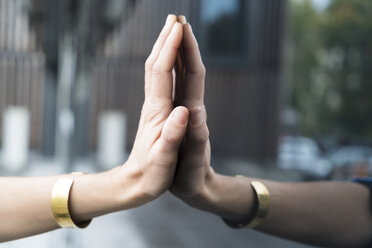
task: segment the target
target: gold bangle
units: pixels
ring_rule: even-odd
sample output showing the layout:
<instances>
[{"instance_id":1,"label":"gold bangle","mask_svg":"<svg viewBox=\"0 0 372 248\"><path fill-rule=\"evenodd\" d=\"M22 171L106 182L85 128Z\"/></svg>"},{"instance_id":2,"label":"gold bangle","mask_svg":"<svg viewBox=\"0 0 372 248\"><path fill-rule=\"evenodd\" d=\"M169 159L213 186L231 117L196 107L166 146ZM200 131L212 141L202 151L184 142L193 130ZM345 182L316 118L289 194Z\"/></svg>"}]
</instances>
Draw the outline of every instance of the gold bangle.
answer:
<instances>
[{"instance_id":1,"label":"gold bangle","mask_svg":"<svg viewBox=\"0 0 372 248\"><path fill-rule=\"evenodd\" d=\"M255 192L257 197L258 203L257 211L256 212L255 217L243 228L253 228L258 226L264 219L267 215L269 211L270 205L270 194L266 186L262 183L258 181L253 181L252 180L251 185Z\"/></svg>"},{"instance_id":2,"label":"gold bangle","mask_svg":"<svg viewBox=\"0 0 372 248\"><path fill-rule=\"evenodd\" d=\"M252 187L255 193L257 200L257 208L253 218L247 223L246 222L244 223L232 221L224 219L223 219L226 224L233 228L253 228L258 226L264 219L267 215L269 211L270 205L270 194L266 186L262 183L258 181L252 181L250 184ZM238 175L236 177L243 177L245 176Z\"/></svg>"},{"instance_id":3,"label":"gold bangle","mask_svg":"<svg viewBox=\"0 0 372 248\"><path fill-rule=\"evenodd\" d=\"M69 209L69 199L70 191L72 187L74 181L70 178L60 178L55 182L53 187L52 192L51 206L54 217L59 226L63 228L85 228L90 224L91 220L85 221L78 224L73 221L70 214ZM78 173L73 173L76 174Z\"/></svg>"}]
</instances>

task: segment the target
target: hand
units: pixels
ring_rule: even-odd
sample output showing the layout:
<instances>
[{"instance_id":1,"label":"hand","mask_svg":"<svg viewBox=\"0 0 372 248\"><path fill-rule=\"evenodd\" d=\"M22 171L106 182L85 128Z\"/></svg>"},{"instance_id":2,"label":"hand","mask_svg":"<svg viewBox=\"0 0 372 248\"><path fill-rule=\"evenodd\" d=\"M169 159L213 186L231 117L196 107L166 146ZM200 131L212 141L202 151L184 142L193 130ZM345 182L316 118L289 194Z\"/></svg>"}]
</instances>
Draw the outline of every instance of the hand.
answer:
<instances>
[{"instance_id":1,"label":"hand","mask_svg":"<svg viewBox=\"0 0 372 248\"><path fill-rule=\"evenodd\" d=\"M132 202L132 206L138 206L154 199L167 190L170 186L173 179L178 157L179 146L183 138L186 131L188 118L188 110L184 107L178 107L174 109L172 97L173 87L173 79L172 72L180 45L182 40L183 32L182 25L177 22L177 17L173 15L169 15L165 25L159 36L145 65L145 101L142 110L138 130L132 151L128 160L120 169L120 171L115 180L119 182L125 190L127 201ZM129 194L127 188L131 189Z\"/></svg>"},{"instance_id":2,"label":"hand","mask_svg":"<svg viewBox=\"0 0 372 248\"><path fill-rule=\"evenodd\" d=\"M146 63L145 84L145 97L136 139L128 161L124 165L102 173L86 175L66 175L37 178L0 178L0 189L0 197L7 200L0 208L1 221L0 226L0 242L36 234L57 228L57 224L50 208L50 199L53 186L59 177L68 177L74 180L69 197L69 209L71 217L76 223L82 223L95 217L112 212L136 207L154 199L167 190L170 186L173 180L178 157L179 146L186 132L189 112L186 107L178 107L174 109L172 96L173 88L173 77L172 72L182 39L183 33L182 25L176 22L176 16L170 15L154 46L152 51Z\"/></svg>"},{"instance_id":3,"label":"hand","mask_svg":"<svg viewBox=\"0 0 372 248\"><path fill-rule=\"evenodd\" d=\"M198 45L189 22L183 25L183 38L182 47L177 61L176 72L176 88L175 101L176 105L182 105L187 107L190 112L189 124L185 138L181 145L180 150L176 176L170 191L191 205L193 201L198 201L210 197L211 184L215 174L210 165L211 153L208 128L206 122L206 112L204 104L204 93L205 75L206 71L202 61Z\"/></svg>"},{"instance_id":4,"label":"hand","mask_svg":"<svg viewBox=\"0 0 372 248\"><path fill-rule=\"evenodd\" d=\"M215 214L230 220L244 220L249 218L254 209L255 198L250 185L250 179L241 179L222 175L215 173L210 164L211 156L211 150L208 127L206 122L207 116L204 101L205 70L197 42L189 23L183 25L183 34L182 47L178 56L176 70L177 74L176 79L175 101L176 105L182 105L187 107L190 112L190 116L185 139L181 142L176 174L172 185L170 191L189 205Z\"/></svg>"}]
</instances>

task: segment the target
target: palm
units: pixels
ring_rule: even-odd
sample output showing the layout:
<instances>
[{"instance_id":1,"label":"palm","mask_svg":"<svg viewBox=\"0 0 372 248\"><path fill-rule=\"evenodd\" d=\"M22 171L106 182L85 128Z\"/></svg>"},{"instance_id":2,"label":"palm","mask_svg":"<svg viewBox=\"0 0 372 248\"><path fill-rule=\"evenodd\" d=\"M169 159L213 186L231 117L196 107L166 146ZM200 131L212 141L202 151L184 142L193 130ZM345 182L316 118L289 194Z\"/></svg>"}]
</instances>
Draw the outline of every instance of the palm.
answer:
<instances>
[{"instance_id":1,"label":"palm","mask_svg":"<svg viewBox=\"0 0 372 248\"><path fill-rule=\"evenodd\" d=\"M170 15L146 62L145 85L145 101L142 109L140 121L135 142L130 156L127 163L122 170L134 175L131 180L136 181L139 191L144 191L148 195L141 199L145 202L155 198L168 189L173 180L175 168L177 163L179 146L186 131L188 116L188 110L184 107L178 107L174 109L172 97L173 87L173 80L172 71L182 39L183 30L181 25L176 22L176 16ZM121 182L125 185L129 182Z\"/></svg>"}]
</instances>

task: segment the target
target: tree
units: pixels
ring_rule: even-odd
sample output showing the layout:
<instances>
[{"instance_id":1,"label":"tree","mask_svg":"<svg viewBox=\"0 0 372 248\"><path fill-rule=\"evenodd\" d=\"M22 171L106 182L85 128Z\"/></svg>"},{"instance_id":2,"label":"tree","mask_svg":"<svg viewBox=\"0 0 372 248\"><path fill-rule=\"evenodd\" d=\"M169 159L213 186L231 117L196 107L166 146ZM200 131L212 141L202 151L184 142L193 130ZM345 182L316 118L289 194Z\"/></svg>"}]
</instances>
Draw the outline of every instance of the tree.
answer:
<instances>
[{"instance_id":1,"label":"tree","mask_svg":"<svg viewBox=\"0 0 372 248\"><path fill-rule=\"evenodd\" d=\"M372 86L371 82L372 76L372 16L370 12L372 5L372 1L356 0L331 0L328 7L322 11L316 10L310 0L297 1L293 0L289 2L291 7L289 27L292 52L290 67L290 85L293 92L289 104L300 113L299 127L302 133L309 136L333 135L349 142L360 142L366 139L372 139Z\"/></svg>"}]
</instances>

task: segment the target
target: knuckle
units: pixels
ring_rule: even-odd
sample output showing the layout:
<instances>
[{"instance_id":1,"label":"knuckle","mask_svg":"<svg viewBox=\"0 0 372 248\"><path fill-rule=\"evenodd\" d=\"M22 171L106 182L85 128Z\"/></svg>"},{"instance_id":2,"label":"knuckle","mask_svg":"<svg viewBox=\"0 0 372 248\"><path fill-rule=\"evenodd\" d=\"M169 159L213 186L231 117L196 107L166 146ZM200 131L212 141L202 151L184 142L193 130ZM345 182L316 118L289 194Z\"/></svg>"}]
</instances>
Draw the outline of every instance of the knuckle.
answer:
<instances>
[{"instance_id":1,"label":"knuckle","mask_svg":"<svg viewBox=\"0 0 372 248\"><path fill-rule=\"evenodd\" d=\"M203 114L206 114L206 108L204 104L204 102L199 102L199 103L194 105L193 107L192 105L192 110L201 110Z\"/></svg>"},{"instance_id":2,"label":"knuckle","mask_svg":"<svg viewBox=\"0 0 372 248\"><path fill-rule=\"evenodd\" d=\"M202 66L198 71L197 73L198 77L203 78L203 80L206 76L206 69L203 64Z\"/></svg>"},{"instance_id":3,"label":"knuckle","mask_svg":"<svg viewBox=\"0 0 372 248\"><path fill-rule=\"evenodd\" d=\"M163 133L163 139L165 144L168 145L173 145L178 143L178 138L174 129L172 130L168 130L168 132Z\"/></svg>"},{"instance_id":4,"label":"knuckle","mask_svg":"<svg viewBox=\"0 0 372 248\"><path fill-rule=\"evenodd\" d=\"M199 68L194 71L190 72L190 75L197 78L201 80L204 80L206 76L206 70L203 64L201 67L202 68Z\"/></svg>"},{"instance_id":5,"label":"knuckle","mask_svg":"<svg viewBox=\"0 0 372 248\"><path fill-rule=\"evenodd\" d=\"M142 110L141 111L141 115L140 119L144 121L148 120L147 119L148 113L148 109L144 103Z\"/></svg>"},{"instance_id":6,"label":"knuckle","mask_svg":"<svg viewBox=\"0 0 372 248\"><path fill-rule=\"evenodd\" d=\"M149 97L149 98L145 100L144 104L142 109L145 114L149 113L150 112L157 112L162 109L162 104L158 101L152 97Z\"/></svg>"},{"instance_id":7,"label":"knuckle","mask_svg":"<svg viewBox=\"0 0 372 248\"><path fill-rule=\"evenodd\" d=\"M168 46L169 52L172 53L177 54L179 49L179 46L172 44Z\"/></svg>"},{"instance_id":8,"label":"knuckle","mask_svg":"<svg viewBox=\"0 0 372 248\"><path fill-rule=\"evenodd\" d=\"M163 68L159 63L155 63L152 68L152 71L154 75L162 75L166 73L166 72Z\"/></svg>"},{"instance_id":9,"label":"knuckle","mask_svg":"<svg viewBox=\"0 0 372 248\"><path fill-rule=\"evenodd\" d=\"M202 111L202 115L203 114L205 118L207 114L206 109L206 108L203 101L196 101L192 99L187 99L186 98L185 103L189 109L191 113L193 113L197 111Z\"/></svg>"},{"instance_id":10,"label":"knuckle","mask_svg":"<svg viewBox=\"0 0 372 248\"><path fill-rule=\"evenodd\" d=\"M153 59L151 58L151 54L150 57L147 58L145 62L145 71L151 71L153 66Z\"/></svg>"},{"instance_id":11,"label":"knuckle","mask_svg":"<svg viewBox=\"0 0 372 248\"><path fill-rule=\"evenodd\" d=\"M179 45L175 44L173 40L167 39L165 42L163 49L165 50L169 50L166 52L176 52L177 54L179 47Z\"/></svg>"},{"instance_id":12,"label":"knuckle","mask_svg":"<svg viewBox=\"0 0 372 248\"><path fill-rule=\"evenodd\" d=\"M202 64L199 71L199 74L204 77L206 76L206 69L204 65L205 64Z\"/></svg>"},{"instance_id":13,"label":"knuckle","mask_svg":"<svg viewBox=\"0 0 372 248\"><path fill-rule=\"evenodd\" d=\"M143 123L147 125L148 124L155 126L159 124L167 119L171 111L172 107L169 103L167 103L154 99L150 98L146 100L141 111L141 119L143 119Z\"/></svg>"},{"instance_id":14,"label":"knuckle","mask_svg":"<svg viewBox=\"0 0 372 248\"><path fill-rule=\"evenodd\" d=\"M195 132L193 136L192 134L192 142L197 146L203 146L208 143L209 137L209 132L208 128L203 128L201 131L196 134Z\"/></svg>"},{"instance_id":15,"label":"knuckle","mask_svg":"<svg viewBox=\"0 0 372 248\"><path fill-rule=\"evenodd\" d=\"M173 107L172 103L167 100L165 100L150 96L147 100L146 98L143 108L145 111L154 113L158 113L162 112L167 113L168 116L169 114L169 113L173 108Z\"/></svg>"},{"instance_id":16,"label":"knuckle","mask_svg":"<svg viewBox=\"0 0 372 248\"><path fill-rule=\"evenodd\" d=\"M148 100L145 100L145 101L142 108L141 113L141 117L146 117L150 112L151 114L151 108L150 110L151 105L150 105Z\"/></svg>"},{"instance_id":17,"label":"knuckle","mask_svg":"<svg viewBox=\"0 0 372 248\"><path fill-rule=\"evenodd\" d=\"M161 41L165 41L167 39L168 35L166 32L161 32L159 35L159 40Z\"/></svg>"},{"instance_id":18,"label":"knuckle","mask_svg":"<svg viewBox=\"0 0 372 248\"><path fill-rule=\"evenodd\" d=\"M205 111L204 100L202 99L195 99L195 95L189 95L191 94L183 96L182 103L183 105L189 109L191 113L192 113L199 110Z\"/></svg>"}]
</instances>

